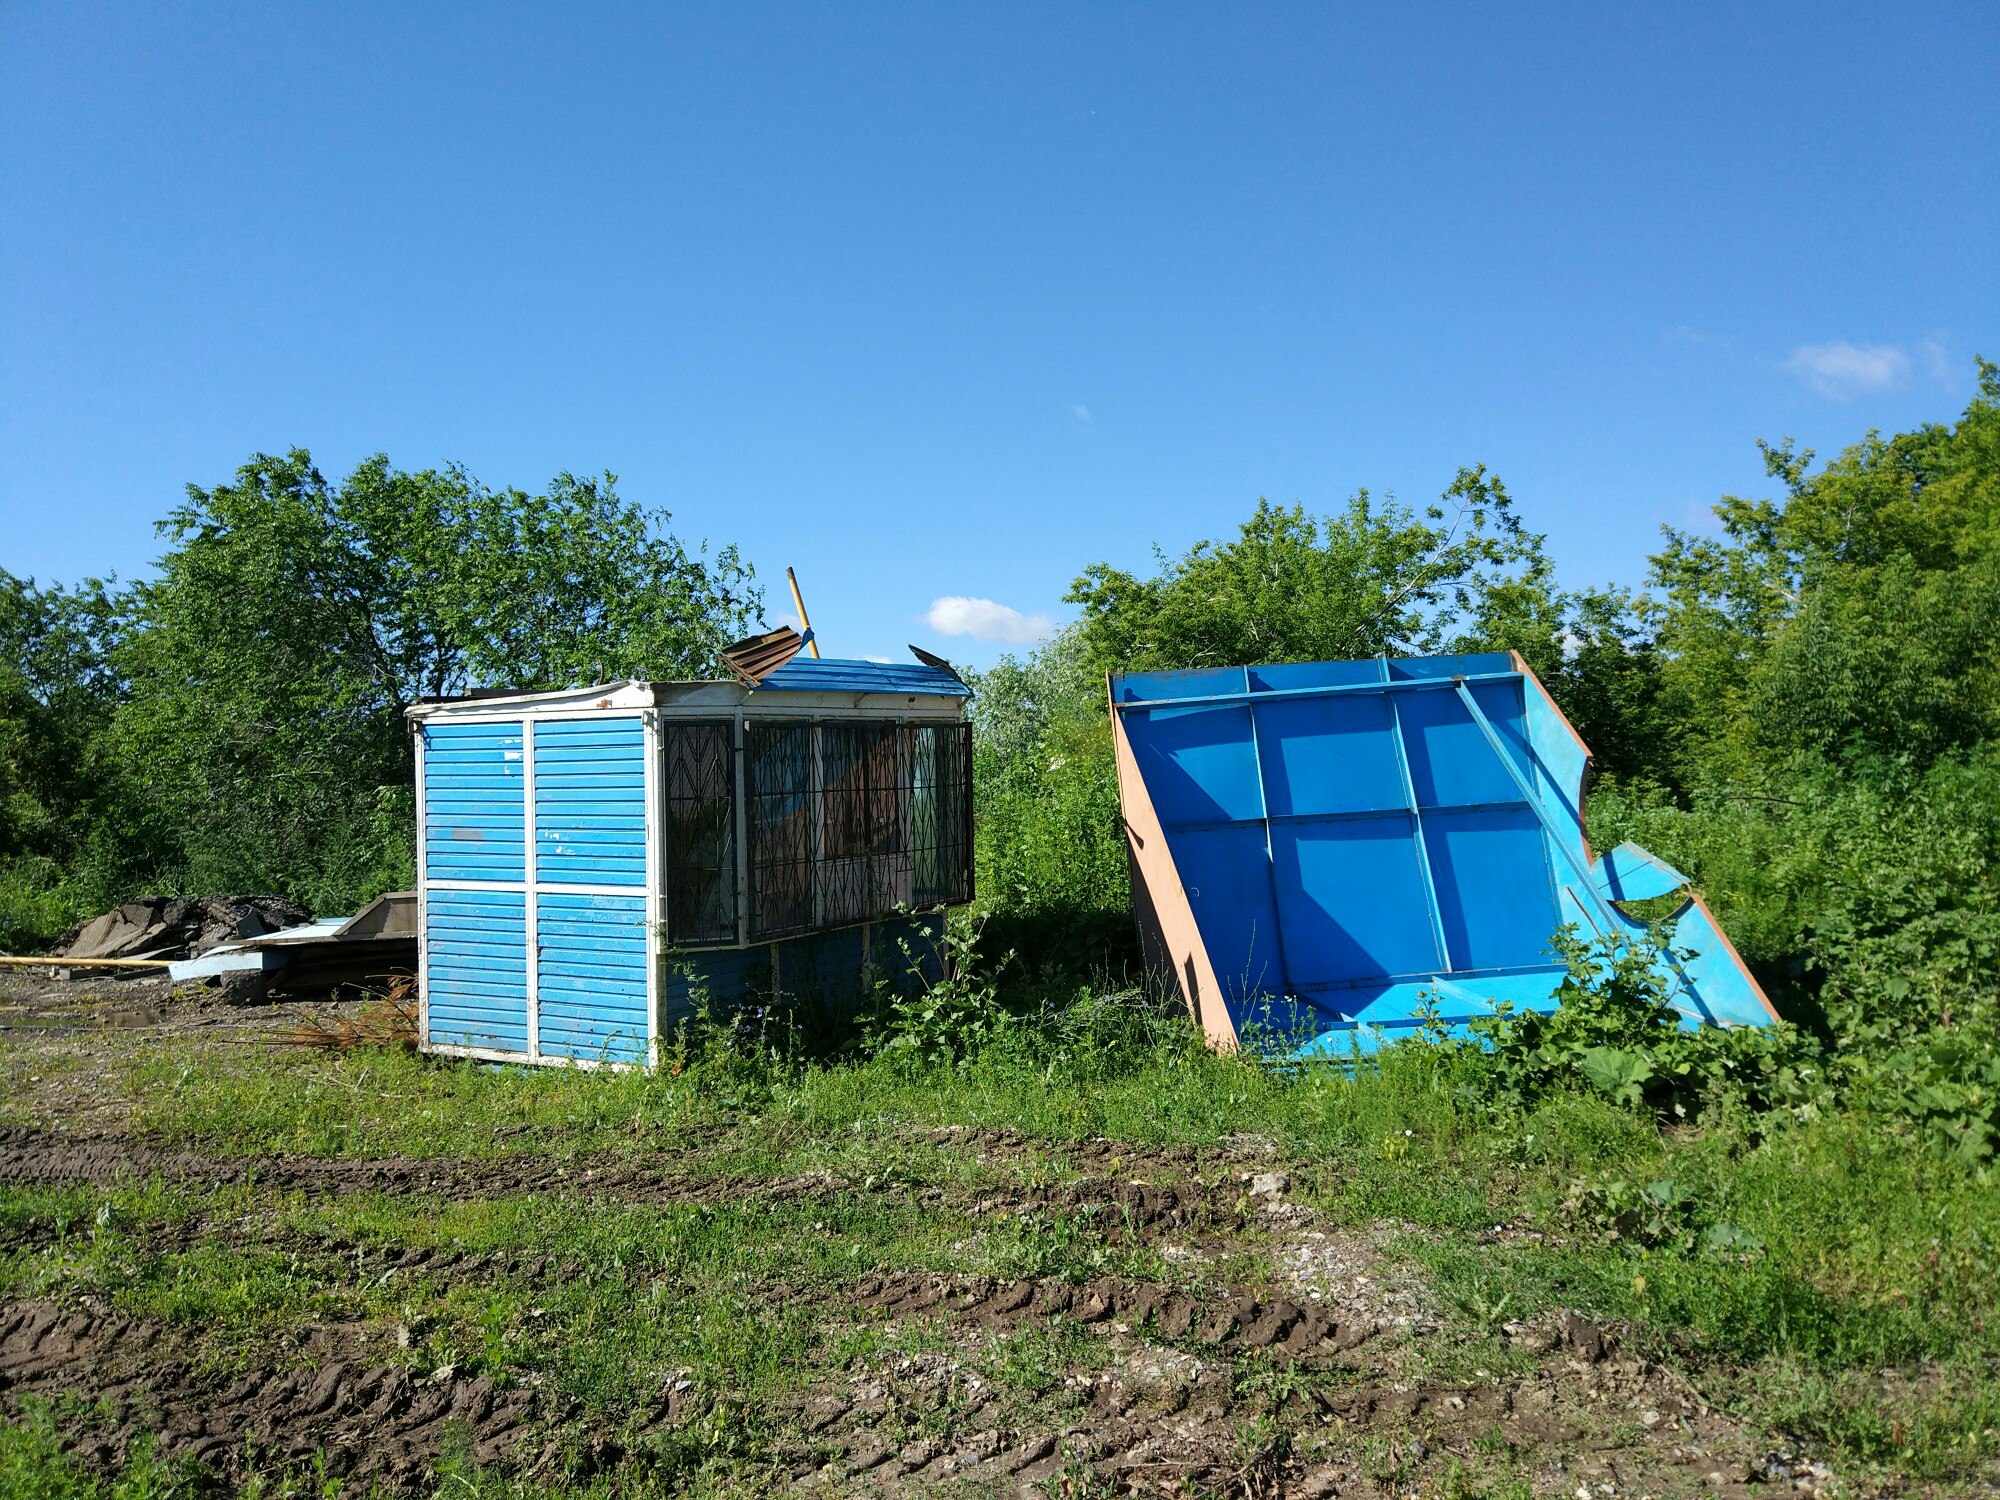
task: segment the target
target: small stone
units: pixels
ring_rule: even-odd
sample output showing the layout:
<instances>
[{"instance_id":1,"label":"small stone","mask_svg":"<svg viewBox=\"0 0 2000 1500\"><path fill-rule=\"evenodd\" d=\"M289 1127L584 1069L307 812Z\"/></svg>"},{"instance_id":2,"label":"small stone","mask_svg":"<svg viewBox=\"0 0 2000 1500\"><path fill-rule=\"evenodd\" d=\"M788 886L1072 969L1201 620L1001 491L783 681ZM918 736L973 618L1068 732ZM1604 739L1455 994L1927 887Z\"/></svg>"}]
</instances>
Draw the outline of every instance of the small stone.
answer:
<instances>
[{"instance_id":1,"label":"small stone","mask_svg":"<svg viewBox=\"0 0 2000 1500\"><path fill-rule=\"evenodd\" d=\"M1258 1173L1251 1179L1250 1190L1253 1196L1268 1198L1280 1198L1289 1190L1290 1182L1288 1175L1278 1171Z\"/></svg>"}]
</instances>

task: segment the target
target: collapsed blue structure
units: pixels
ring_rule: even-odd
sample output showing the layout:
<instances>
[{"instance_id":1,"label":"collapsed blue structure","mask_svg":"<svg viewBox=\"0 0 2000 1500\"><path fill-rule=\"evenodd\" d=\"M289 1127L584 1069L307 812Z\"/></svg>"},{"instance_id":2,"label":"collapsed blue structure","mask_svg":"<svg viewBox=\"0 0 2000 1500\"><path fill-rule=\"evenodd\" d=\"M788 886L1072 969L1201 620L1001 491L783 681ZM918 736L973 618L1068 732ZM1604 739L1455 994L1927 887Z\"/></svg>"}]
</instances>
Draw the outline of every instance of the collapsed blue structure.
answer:
<instances>
[{"instance_id":1,"label":"collapsed blue structure","mask_svg":"<svg viewBox=\"0 0 2000 1500\"><path fill-rule=\"evenodd\" d=\"M1593 857L1581 817L1590 752L1517 653L1483 654L1117 674L1109 680L1120 787L1141 939L1150 968L1176 985L1213 1044L1235 1046L1250 1020L1300 1040L1299 1055L1349 1055L1439 1020L1456 1033L1499 1006L1550 1013L1565 970L1550 941L1567 924L1586 938L1639 937L1648 925L1620 907L1679 893L1660 970L1683 1024L1764 1025L1776 1018L1767 998L1685 876L1631 843Z\"/></svg>"}]
</instances>

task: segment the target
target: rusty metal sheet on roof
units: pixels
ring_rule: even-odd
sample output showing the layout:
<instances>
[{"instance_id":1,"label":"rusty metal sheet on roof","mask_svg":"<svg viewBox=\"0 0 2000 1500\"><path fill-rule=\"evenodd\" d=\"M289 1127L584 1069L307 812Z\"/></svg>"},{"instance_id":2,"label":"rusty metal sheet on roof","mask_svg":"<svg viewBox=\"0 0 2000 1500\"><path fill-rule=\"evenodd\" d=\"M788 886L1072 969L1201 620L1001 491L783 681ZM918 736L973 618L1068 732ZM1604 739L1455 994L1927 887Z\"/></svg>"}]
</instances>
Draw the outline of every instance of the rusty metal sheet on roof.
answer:
<instances>
[{"instance_id":1,"label":"rusty metal sheet on roof","mask_svg":"<svg viewBox=\"0 0 2000 1500\"><path fill-rule=\"evenodd\" d=\"M754 689L769 675L794 658L806 643L806 638L786 625L776 630L735 642L721 651L720 658L725 669L746 686Z\"/></svg>"}]
</instances>

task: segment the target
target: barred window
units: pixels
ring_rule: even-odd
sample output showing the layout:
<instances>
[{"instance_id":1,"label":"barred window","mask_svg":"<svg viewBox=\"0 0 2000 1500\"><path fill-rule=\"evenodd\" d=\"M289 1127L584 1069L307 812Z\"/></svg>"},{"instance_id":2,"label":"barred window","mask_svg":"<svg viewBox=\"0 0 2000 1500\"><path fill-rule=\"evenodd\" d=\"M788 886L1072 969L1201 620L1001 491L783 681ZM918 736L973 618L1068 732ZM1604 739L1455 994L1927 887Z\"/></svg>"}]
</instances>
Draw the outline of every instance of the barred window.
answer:
<instances>
[{"instance_id":1,"label":"barred window","mask_svg":"<svg viewBox=\"0 0 2000 1500\"><path fill-rule=\"evenodd\" d=\"M664 729L664 772L662 788L667 856L668 929L671 941L680 946L728 944L736 940L735 762L732 724L669 722Z\"/></svg>"},{"instance_id":2,"label":"barred window","mask_svg":"<svg viewBox=\"0 0 2000 1500\"><path fill-rule=\"evenodd\" d=\"M769 721L746 726L745 789L749 819L749 935L761 939L879 919L902 907L929 907L971 899L970 726Z\"/></svg>"},{"instance_id":3,"label":"barred window","mask_svg":"<svg viewBox=\"0 0 2000 1500\"><path fill-rule=\"evenodd\" d=\"M812 874L819 844L815 730L809 725L752 725L746 730L745 759L751 857L750 934L760 937L807 930L812 924Z\"/></svg>"},{"instance_id":4,"label":"barred window","mask_svg":"<svg viewBox=\"0 0 2000 1500\"><path fill-rule=\"evenodd\" d=\"M972 741L970 724L913 726L912 731L912 776L910 858L912 880L911 903L919 907L967 902L972 898Z\"/></svg>"}]
</instances>

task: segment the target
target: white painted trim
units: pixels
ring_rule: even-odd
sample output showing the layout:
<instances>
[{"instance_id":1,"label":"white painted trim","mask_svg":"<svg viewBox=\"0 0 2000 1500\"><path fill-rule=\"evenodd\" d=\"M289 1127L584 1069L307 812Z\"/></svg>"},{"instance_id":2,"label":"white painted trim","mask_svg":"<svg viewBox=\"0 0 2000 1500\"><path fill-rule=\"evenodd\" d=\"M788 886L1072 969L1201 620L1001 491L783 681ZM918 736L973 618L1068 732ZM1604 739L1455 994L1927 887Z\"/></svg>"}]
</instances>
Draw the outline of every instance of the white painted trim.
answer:
<instances>
[{"instance_id":1,"label":"white painted trim","mask_svg":"<svg viewBox=\"0 0 2000 1500\"><path fill-rule=\"evenodd\" d=\"M649 1067L658 1063L662 1025L660 1013L660 967L666 944L668 919L664 890L664 818L660 816L662 805L662 744L657 713L649 710L641 714L644 771L645 904L647 955L646 982L647 1041L646 1056Z\"/></svg>"},{"instance_id":2,"label":"white painted trim","mask_svg":"<svg viewBox=\"0 0 2000 1500\"><path fill-rule=\"evenodd\" d=\"M529 1055L523 1052L511 1052L493 1048L475 1047L452 1044L429 1045L424 1049L428 1054L474 1060L514 1064L526 1066L530 1064Z\"/></svg>"},{"instance_id":3,"label":"white painted trim","mask_svg":"<svg viewBox=\"0 0 2000 1500\"><path fill-rule=\"evenodd\" d=\"M421 1050L430 1050L428 961L429 939L427 882L427 812L425 790L425 746L423 724L415 723L411 725L414 745L415 787L415 869L418 945L417 964L419 1045Z\"/></svg>"},{"instance_id":4,"label":"white painted trim","mask_svg":"<svg viewBox=\"0 0 2000 1500\"><path fill-rule=\"evenodd\" d=\"M656 699L653 685L635 680L558 691L463 700L455 702L415 704L405 710L405 716L418 721L439 717L459 718L471 715L487 715L509 718L547 710L579 709L587 712L651 707Z\"/></svg>"},{"instance_id":5,"label":"white painted trim","mask_svg":"<svg viewBox=\"0 0 2000 1500\"><path fill-rule=\"evenodd\" d=\"M541 1057L534 1065L546 1068L571 1068L586 1071L610 1071L614 1072L642 1070L650 1065L643 1062L631 1062L600 1058L575 1058L559 1055Z\"/></svg>"},{"instance_id":6,"label":"white painted trim","mask_svg":"<svg viewBox=\"0 0 2000 1500\"><path fill-rule=\"evenodd\" d=\"M966 699L939 695L855 694L787 692L761 700L755 697L691 699L660 705L657 711L665 718L717 719L739 710L753 717L819 716L921 721L963 722ZM528 719L589 719L607 715L626 717L650 705L631 703L583 706L567 701L541 706L526 704L507 708L504 700L479 700L465 705L433 705L416 718L459 724L513 723Z\"/></svg>"},{"instance_id":7,"label":"white painted trim","mask_svg":"<svg viewBox=\"0 0 2000 1500\"><path fill-rule=\"evenodd\" d=\"M521 1066L566 1067L588 1070L626 1071L641 1068L644 1064L605 1059L577 1059L555 1056L533 1059L525 1052L512 1052L494 1048L476 1047L453 1044L439 1044L423 1049L430 1055Z\"/></svg>"},{"instance_id":8,"label":"white painted trim","mask_svg":"<svg viewBox=\"0 0 2000 1500\"><path fill-rule=\"evenodd\" d=\"M537 871L536 723L524 720L522 724L523 761L524 875L525 977L526 1033L529 1062L539 1062L541 1057L539 1038L539 935L536 875Z\"/></svg>"},{"instance_id":9,"label":"white painted trim","mask_svg":"<svg viewBox=\"0 0 2000 1500\"><path fill-rule=\"evenodd\" d=\"M538 889L544 893L620 896L643 900L646 894L644 886L539 882ZM432 889L508 892L525 892L525 882L506 882L459 880L437 880L430 882Z\"/></svg>"}]
</instances>

